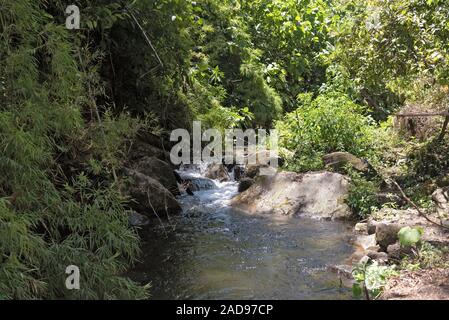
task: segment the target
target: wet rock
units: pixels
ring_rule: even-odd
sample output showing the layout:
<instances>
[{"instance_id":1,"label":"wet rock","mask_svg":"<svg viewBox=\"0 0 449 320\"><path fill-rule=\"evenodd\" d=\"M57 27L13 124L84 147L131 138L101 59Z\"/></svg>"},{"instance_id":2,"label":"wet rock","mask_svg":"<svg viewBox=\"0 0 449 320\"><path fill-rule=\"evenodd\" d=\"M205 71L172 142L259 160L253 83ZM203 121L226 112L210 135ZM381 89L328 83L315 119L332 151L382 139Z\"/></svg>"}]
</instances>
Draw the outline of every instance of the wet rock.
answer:
<instances>
[{"instance_id":1,"label":"wet rock","mask_svg":"<svg viewBox=\"0 0 449 320\"><path fill-rule=\"evenodd\" d=\"M344 200L347 195L349 183L343 175L337 173L325 172L319 172L303 174L299 174L290 172L281 172L270 176L259 176L255 183L250 188L233 199L232 205L250 213L269 213L283 215L291 215L298 214L306 216L324 219L340 219L349 218L351 214L349 207L345 204Z\"/></svg>"},{"instance_id":2,"label":"wet rock","mask_svg":"<svg viewBox=\"0 0 449 320\"><path fill-rule=\"evenodd\" d=\"M147 176L135 170L125 168L122 172L122 176L121 187L122 193L134 199L129 204L134 210L149 217L156 215L165 216L181 212L181 207L173 195L161 184L157 180Z\"/></svg>"},{"instance_id":3,"label":"wet rock","mask_svg":"<svg viewBox=\"0 0 449 320\"><path fill-rule=\"evenodd\" d=\"M250 178L242 178L239 183L238 190L238 192L243 192L250 188L255 182L255 180Z\"/></svg>"},{"instance_id":4,"label":"wet rock","mask_svg":"<svg viewBox=\"0 0 449 320\"><path fill-rule=\"evenodd\" d=\"M156 180L160 183L175 196L180 194L175 175L172 168L169 164L154 157L143 157L135 163L132 168L139 172Z\"/></svg>"},{"instance_id":5,"label":"wet rock","mask_svg":"<svg viewBox=\"0 0 449 320\"><path fill-rule=\"evenodd\" d=\"M322 159L326 166L334 169L335 170L339 170L348 164L349 164L355 169L363 172L368 170L369 166L367 162L349 153L345 152L335 152L323 156Z\"/></svg>"},{"instance_id":6,"label":"wet rock","mask_svg":"<svg viewBox=\"0 0 449 320\"><path fill-rule=\"evenodd\" d=\"M376 227L376 239L377 243L381 246L382 249L386 250L388 246L395 243L398 239L398 233L401 228L399 225L391 223L379 223Z\"/></svg>"},{"instance_id":7,"label":"wet rock","mask_svg":"<svg viewBox=\"0 0 449 320\"><path fill-rule=\"evenodd\" d=\"M130 213L128 219L130 225L134 227L143 227L148 225L149 223L149 218L145 216L134 211L133 211L131 212Z\"/></svg>"},{"instance_id":8,"label":"wet rock","mask_svg":"<svg viewBox=\"0 0 449 320\"><path fill-rule=\"evenodd\" d=\"M217 180L221 182L229 181L230 180L230 176L228 172L226 167L222 164L210 164L206 170L205 177L210 179Z\"/></svg>"},{"instance_id":9,"label":"wet rock","mask_svg":"<svg viewBox=\"0 0 449 320\"><path fill-rule=\"evenodd\" d=\"M207 178L195 177L183 177L184 184L185 183L187 183L188 188L192 191L196 192L202 190L209 190L216 189L217 186L213 180Z\"/></svg>"},{"instance_id":10,"label":"wet rock","mask_svg":"<svg viewBox=\"0 0 449 320\"><path fill-rule=\"evenodd\" d=\"M347 277L348 278L352 278L352 271L353 267L350 265L332 265L328 268L333 272L340 274L338 275L343 275Z\"/></svg>"}]
</instances>

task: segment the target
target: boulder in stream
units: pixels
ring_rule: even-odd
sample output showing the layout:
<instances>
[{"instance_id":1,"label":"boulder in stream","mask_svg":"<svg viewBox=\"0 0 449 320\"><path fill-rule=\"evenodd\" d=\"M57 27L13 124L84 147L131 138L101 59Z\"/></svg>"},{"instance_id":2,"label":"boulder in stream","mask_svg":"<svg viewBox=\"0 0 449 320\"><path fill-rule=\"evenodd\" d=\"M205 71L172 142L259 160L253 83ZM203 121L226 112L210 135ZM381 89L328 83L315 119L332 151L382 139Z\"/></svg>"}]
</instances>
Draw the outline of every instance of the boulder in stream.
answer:
<instances>
[{"instance_id":1,"label":"boulder in stream","mask_svg":"<svg viewBox=\"0 0 449 320\"><path fill-rule=\"evenodd\" d=\"M175 196L180 194L175 175L171 166L167 163L153 156L149 157L147 156L142 158L133 164L133 168L137 171L156 180L160 183Z\"/></svg>"},{"instance_id":2,"label":"boulder in stream","mask_svg":"<svg viewBox=\"0 0 449 320\"><path fill-rule=\"evenodd\" d=\"M188 183L188 186L190 190L196 192L202 190L209 190L216 189L216 185L214 181L210 179L206 178L196 177L191 177L189 178L184 178L184 181Z\"/></svg>"},{"instance_id":3,"label":"boulder in stream","mask_svg":"<svg viewBox=\"0 0 449 320\"><path fill-rule=\"evenodd\" d=\"M238 190L238 192L243 192L250 188L255 182L255 180L251 178L242 178L239 183Z\"/></svg>"},{"instance_id":4,"label":"boulder in stream","mask_svg":"<svg viewBox=\"0 0 449 320\"><path fill-rule=\"evenodd\" d=\"M132 143L130 151L128 155L128 160L133 162L144 157L149 157L153 156L163 161L170 161L170 153L162 149L137 139Z\"/></svg>"},{"instance_id":5,"label":"boulder in stream","mask_svg":"<svg viewBox=\"0 0 449 320\"><path fill-rule=\"evenodd\" d=\"M123 171L124 178L122 186L122 192L126 195L130 196L134 201L130 201L130 206L135 210L140 213L150 217L155 215L162 216L166 216L179 213L182 210L178 202L173 195L161 184L156 180L135 170L125 168Z\"/></svg>"},{"instance_id":6,"label":"boulder in stream","mask_svg":"<svg viewBox=\"0 0 449 320\"><path fill-rule=\"evenodd\" d=\"M232 204L235 207L250 213L289 215L300 214L300 215L323 219L340 219L349 218L351 214L349 207L345 204L344 200L347 196L349 184L348 180L341 174L329 172L319 172L300 174L289 172L281 172L271 176L259 176L254 184L250 188L233 199Z\"/></svg>"},{"instance_id":7,"label":"boulder in stream","mask_svg":"<svg viewBox=\"0 0 449 320\"><path fill-rule=\"evenodd\" d=\"M221 182L229 181L230 180L230 176L225 165L221 164L218 164L214 163L208 166L205 175L205 177L210 179L217 180Z\"/></svg>"}]
</instances>

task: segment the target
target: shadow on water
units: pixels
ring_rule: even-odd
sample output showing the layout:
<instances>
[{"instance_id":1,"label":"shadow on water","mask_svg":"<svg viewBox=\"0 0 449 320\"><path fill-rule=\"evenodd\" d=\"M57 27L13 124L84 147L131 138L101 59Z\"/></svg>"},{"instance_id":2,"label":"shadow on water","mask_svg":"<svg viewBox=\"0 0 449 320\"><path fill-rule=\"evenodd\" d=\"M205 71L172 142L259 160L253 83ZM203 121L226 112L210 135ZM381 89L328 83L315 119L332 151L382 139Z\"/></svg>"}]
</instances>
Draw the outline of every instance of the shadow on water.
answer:
<instances>
[{"instance_id":1,"label":"shadow on water","mask_svg":"<svg viewBox=\"0 0 449 320\"><path fill-rule=\"evenodd\" d=\"M180 201L184 209L184 213L167 221L164 227L157 223L144 232L143 237L144 241L142 262L129 273L130 277L139 282L152 284L151 293L153 299L351 299L350 290L340 287L340 282L336 274L328 270L328 266L342 263L354 251L348 241L351 235L351 227L347 224L339 222L328 222L302 218L294 218L284 221L274 221L266 216L252 216L233 210L229 205L229 201L236 193L236 183L218 184L218 189L200 191L193 197L182 197Z\"/></svg>"}]
</instances>

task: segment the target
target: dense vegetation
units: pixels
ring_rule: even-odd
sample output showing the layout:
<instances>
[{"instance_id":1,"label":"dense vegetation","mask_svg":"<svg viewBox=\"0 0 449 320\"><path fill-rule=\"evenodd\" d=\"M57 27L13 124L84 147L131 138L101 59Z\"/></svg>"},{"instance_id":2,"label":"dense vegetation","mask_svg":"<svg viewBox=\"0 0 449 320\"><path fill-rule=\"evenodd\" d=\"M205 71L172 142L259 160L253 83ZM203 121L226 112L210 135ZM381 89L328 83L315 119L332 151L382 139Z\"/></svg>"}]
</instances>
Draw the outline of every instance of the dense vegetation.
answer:
<instances>
[{"instance_id":1,"label":"dense vegetation","mask_svg":"<svg viewBox=\"0 0 449 320\"><path fill-rule=\"evenodd\" d=\"M145 298L147 290L120 276L139 255L139 239L136 232L128 227L125 198L120 194L117 173L126 157L127 146L139 130L156 131L164 137L173 128L190 128L194 119L202 120L205 127L277 127L280 131L281 145L287 168L298 171L323 169L322 154L337 151L347 151L369 160L380 169L394 166L393 173L412 197L421 203L428 203L431 186L443 184L449 171L447 138L438 140L442 119L429 121L410 132L397 132L391 116L403 108L414 111L442 111L446 108L449 79L449 2L442 0L197 0L95 0L67 1L0 0L0 257L0 298ZM368 215L376 202L370 196L382 181L353 176L358 184L350 200L357 212ZM65 267L70 263L92 271L84 276L82 290L64 290ZM81 30L65 29L65 8L75 1L81 11ZM407 162L395 167L400 152L412 155Z\"/></svg>"}]
</instances>

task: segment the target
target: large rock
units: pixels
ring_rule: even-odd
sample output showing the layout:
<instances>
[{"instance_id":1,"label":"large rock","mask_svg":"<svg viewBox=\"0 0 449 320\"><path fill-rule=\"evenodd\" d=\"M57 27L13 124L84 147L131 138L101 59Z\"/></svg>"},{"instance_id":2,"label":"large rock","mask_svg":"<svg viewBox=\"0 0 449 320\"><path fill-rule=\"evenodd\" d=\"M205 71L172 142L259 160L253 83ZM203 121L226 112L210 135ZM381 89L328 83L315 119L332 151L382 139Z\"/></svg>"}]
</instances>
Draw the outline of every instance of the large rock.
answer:
<instances>
[{"instance_id":1,"label":"large rock","mask_svg":"<svg viewBox=\"0 0 449 320\"><path fill-rule=\"evenodd\" d=\"M167 163L153 156L154 157L144 157L139 160L133 164L133 169L156 180L160 183L175 196L180 194L175 175L171 166Z\"/></svg>"},{"instance_id":2,"label":"large rock","mask_svg":"<svg viewBox=\"0 0 449 320\"><path fill-rule=\"evenodd\" d=\"M347 164L351 165L355 169L363 172L368 170L369 166L367 162L362 160L348 152L335 152L323 156L322 158L325 165L332 168L336 170L343 168Z\"/></svg>"},{"instance_id":3,"label":"large rock","mask_svg":"<svg viewBox=\"0 0 449 320\"><path fill-rule=\"evenodd\" d=\"M238 192L243 192L249 189L255 182L255 180L250 178L242 178L239 183L238 190Z\"/></svg>"},{"instance_id":4,"label":"large rock","mask_svg":"<svg viewBox=\"0 0 449 320\"><path fill-rule=\"evenodd\" d=\"M388 246L394 244L398 239L398 232L400 231L401 227L400 225L392 223L380 223L376 225L376 234L375 232L377 244L378 243L380 245L382 249L387 250Z\"/></svg>"},{"instance_id":5,"label":"large rock","mask_svg":"<svg viewBox=\"0 0 449 320\"><path fill-rule=\"evenodd\" d=\"M131 146L130 151L128 155L128 159L132 162L145 157L149 157L153 156L163 161L167 161L171 166L170 159L170 153L166 149L165 151L162 149L140 140L135 140Z\"/></svg>"},{"instance_id":6,"label":"large rock","mask_svg":"<svg viewBox=\"0 0 449 320\"><path fill-rule=\"evenodd\" d=\"M190 190L196 192L196 191L205 190L209 190L216 189L217 186L213 180L207 178L195 177L196 178L192 177L191 178L187 178L183 180L187 183Z\"/></svg>"},{"instance_id":7,"label":"large rock","mask_svg":"<svg viewBox=\"0 0 449 320\"><path fill-rule=\"evenodd\" d=\"M155 215L162 216L166 216L181 212L181 207L173 195L156 180L141 173L134 170L125 168L123 171L123 181L121 189L124 194L132 198L133 201L130 201L130 206L139 213L146 215L150 217Z\"/></svg>"},{"instance_id":8,"label":"large rock","mask_svg":"<svg viewBox=\"0 0 449 320\"><path fill-rule=\"evenodd\" d=\"M328 219L347 218L351 215L349 208L344 201L347 196L349 182L342 174L327 172L320 172L303 174L299 174L288 172L281 172L271 176L261 176L257 178L256 183L247 190L234 198L232 202L233 206L251 213L270 213L282 215L287 215L300 214L306 216Z\"/></svg>"},{"instance_id":9,"label":"large rock","mask_svg":"<svg viewBox=\"0 0 449 320\"><path fill-rule=\"evenodd\" d=\"M205 177L210 179L217 180L221 182L228 181L230 180L230 176L228 172L226 167L222 164L218 164L214 163L209 165L206 170Z\"/></svg>"},{"instance_id":10,"label":"large rock","mask_svg":"<svg viewBox=\"0 0 449 320\"><path fill-rule=\"evenodd\" d=\"M187 186L191 191L210 190L218 188L216 184L213 180L199 176L199 174L193 174L190 172L181 171L177 171L181 180L181 184L182 182L186 188Z\"/></svg>"}]
</instances>

